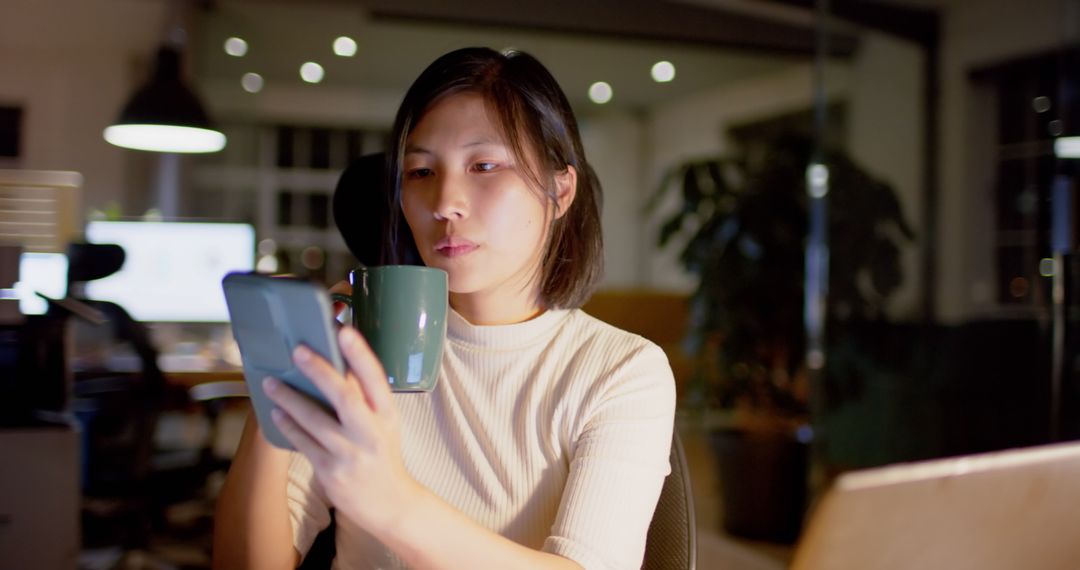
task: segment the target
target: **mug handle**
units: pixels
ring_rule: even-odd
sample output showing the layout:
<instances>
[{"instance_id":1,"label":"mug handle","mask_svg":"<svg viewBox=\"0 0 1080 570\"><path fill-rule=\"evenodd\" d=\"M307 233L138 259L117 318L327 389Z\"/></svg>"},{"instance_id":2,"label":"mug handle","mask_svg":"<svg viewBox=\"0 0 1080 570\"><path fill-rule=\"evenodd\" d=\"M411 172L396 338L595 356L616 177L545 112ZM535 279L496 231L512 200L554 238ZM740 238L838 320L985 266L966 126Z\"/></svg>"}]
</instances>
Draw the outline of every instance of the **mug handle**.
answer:
<instances>
[{"instance_id":1,"label":"mug handle","mask_svg":"<svg viewBox=\"0 0 1080 570\"><path fill-rule=\"evenodd\" d=\"M331 293L330 296L333 302L341 302L346 305L348 312L348 318L343 320L339 316L335 315L335 320L340 324L352 324L352 313L354 309L351 296L335 293ZM346 313L343 311L342 316Z\"/></svg>"}]
</instances>

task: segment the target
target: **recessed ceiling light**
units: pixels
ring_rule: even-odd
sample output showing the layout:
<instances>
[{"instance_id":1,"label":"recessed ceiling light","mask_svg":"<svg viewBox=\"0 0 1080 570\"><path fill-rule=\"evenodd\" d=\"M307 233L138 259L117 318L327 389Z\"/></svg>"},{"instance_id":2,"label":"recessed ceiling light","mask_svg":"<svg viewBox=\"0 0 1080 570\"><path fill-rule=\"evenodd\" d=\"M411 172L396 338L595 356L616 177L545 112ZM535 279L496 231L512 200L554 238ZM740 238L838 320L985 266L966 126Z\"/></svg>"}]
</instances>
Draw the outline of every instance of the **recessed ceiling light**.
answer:
<instances>
[{"instance_id":1,"label":"recessed ceiling light","mask_svg":"<svg viewBox=\"0 0 1080 570\"><path fill-rule=\"evenodd\" d=\"M314 62L305 62L300 68L300 73L301 77L305 82L312 83L318 83L324 78L324 70L322 66Z\"/></svg>"},{"instance_id":2,"label":"recessed ceiling light","mask_svg":"<svg viewBox=\"0 0 1080 570\"><path fill-rule=\"evenodd\" d=\"M249 93L257 93L262 90L264 83L263 77L257 73L250 72L243 75L241 81L242 88Z\"/></svg>"},{"instance_id":3,"label":"recessed ceiling light","mask_svg":"<svg viewBox=\"0 0 1080 570\"><path fill-rule=\"evenodd\" d=\"M651 73L652 78L657 82L664 83L672 81L675 76L675 67L670 61L659 61L652 66Z\"/></svg>"},{"instance_id":4,"label":"recessed ceiling light","mask_svg":"<svg viewBox=\"0 0 1080 570\"><path fill-rule=\"evenodd\" d=\"M228 55L236 57L243 57L248 52L248 45L246 41L238 37L229 37L224 44L224 50Z\"/></svg>"},{"instance_id":5,"label":"recessed ceiling light","mask_svg":"<svg viewBox=\"0 0 1080 570\"><path fill-rule=\"evenodd\" d=\"M610 101L613 96L613 91L611 87L608 83L601 81L592 84L589 89L588 94L591 101L598 104L604 104Z\"/></svg>"},{"instance_id":6,"label":"recessed ceiling light","mask_svg":"<svg viewBox=\"0 0 1080 570\"><path fill-rule=\"evenodd\" d=\"M357 43L351 38L346 36L342 36L335 39L333 46L334 53L339 56L346 57L352 57L356 54L357 48Z\"/></svg>"}]
</instances>

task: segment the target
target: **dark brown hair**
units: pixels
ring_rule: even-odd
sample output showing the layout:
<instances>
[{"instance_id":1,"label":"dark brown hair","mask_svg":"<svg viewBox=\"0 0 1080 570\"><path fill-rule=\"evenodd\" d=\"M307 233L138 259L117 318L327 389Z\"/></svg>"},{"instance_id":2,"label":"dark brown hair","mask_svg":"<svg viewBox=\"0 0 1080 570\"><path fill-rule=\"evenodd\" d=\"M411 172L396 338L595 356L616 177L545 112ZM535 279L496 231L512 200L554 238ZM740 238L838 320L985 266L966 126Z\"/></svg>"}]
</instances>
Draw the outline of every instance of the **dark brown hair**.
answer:
<instances>
[{"instance_id":1,"label":"dark brown hair","mask_svg":"<svg viewBox=\"0 0 1080 570\"><path fill-rule=\"evenodd\" d=\"M423 115L433 104L447 96L464 92L479 93L494 112L499 126L525 178L543 190L548 199L555 205L555 175L572 166L577 170L576 194L568 210L560 217L553 217L541 263L539 301L547 308L578 308L588 299L603 273L603 249L600 218L602 194L599 182L586 160L576 121L566 97L548 70L535 58L523 52L509 51L502 53L486 48L464 48L443 55L423 71L407 92L397 114L387 155L389 180L392 186L391 235L400 235L396 229L404 222L400 204L404 150L407 137Z\"/></svg>"}]
</instances>

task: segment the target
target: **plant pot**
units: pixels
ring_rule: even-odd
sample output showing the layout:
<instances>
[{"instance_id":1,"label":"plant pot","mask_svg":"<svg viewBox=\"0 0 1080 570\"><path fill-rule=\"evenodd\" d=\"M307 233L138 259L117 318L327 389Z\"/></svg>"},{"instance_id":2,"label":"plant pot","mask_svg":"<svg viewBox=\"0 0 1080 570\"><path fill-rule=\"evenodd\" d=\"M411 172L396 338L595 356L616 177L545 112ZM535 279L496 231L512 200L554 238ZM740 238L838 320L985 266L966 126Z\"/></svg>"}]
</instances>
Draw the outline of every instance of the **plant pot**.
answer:
<instances>
[{"instance_id":1,"label":"plant pot","mask_svg":"<svg viewBox=\"0 0 1080 570\"><path fill-rule=\"evenodd\" d=\"M710 442L717 459L719 471L721 510L725 530L735 536L751 539L789 544L794 543L799 534L807 504L808 444L798 441L790 432L719 429L710 432Z\"/></svg>"}]
</instances>

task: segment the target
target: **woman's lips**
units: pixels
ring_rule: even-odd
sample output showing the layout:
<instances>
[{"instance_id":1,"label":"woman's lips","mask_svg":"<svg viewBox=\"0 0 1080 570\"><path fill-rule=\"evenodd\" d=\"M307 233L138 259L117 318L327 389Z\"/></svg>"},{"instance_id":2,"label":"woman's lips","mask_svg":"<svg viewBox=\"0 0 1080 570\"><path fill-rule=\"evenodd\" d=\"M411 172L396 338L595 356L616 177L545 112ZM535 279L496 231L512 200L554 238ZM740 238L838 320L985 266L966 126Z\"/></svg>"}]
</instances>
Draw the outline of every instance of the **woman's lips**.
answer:
<instances>
[{"instance_id":1,"label":"woman's lips","mask_svg":"<svg viewBox=\"0 0 1080 570\"><path fill-rule=\"evenodd\" d=\"M438 253L451 258L462 256L473 251L479 247L470 241L451 237L441 239L436 245L435 248Z\"/></svg>"}]
</instances>

